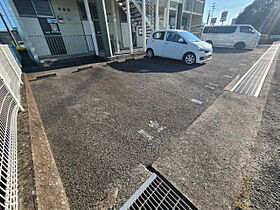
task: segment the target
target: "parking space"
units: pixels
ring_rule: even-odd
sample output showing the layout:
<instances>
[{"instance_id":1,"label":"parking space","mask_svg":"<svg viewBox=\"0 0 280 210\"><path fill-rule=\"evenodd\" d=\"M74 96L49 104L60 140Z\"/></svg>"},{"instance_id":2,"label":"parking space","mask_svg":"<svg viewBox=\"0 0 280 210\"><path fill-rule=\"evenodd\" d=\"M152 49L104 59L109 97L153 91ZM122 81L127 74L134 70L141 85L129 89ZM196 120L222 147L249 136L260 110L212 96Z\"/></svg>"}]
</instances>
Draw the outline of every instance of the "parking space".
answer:
<instances>
[{"instance_id":1,"label":"parking space","mask_svg":"<svg viewBox=\"0 0 280 210\"><path fill-rule=\"evenodd\" d=\"M95 65L92 69L73 73L74 68L57 70L57 76L30 82L56 161L72 209L82 209L95 208L109 189L118 188L118 193L124 196L115 202L117 207L123 204L122 202L131 196L124 193L128 190L135 191L128 181L132 170L140 164L147 165L152 164L174 139L179 138L201 113L210 106L223 91L226 86L239 74L244 74L265 51L266 47L252 50L215 49L213 57L207 64L190 66L185 66L183 62L159 58L148 59L146 58L117 63L113 63L106 67ZM39 74L33 73L29 75L30 80Z\"/></svg>"}]
</instances>

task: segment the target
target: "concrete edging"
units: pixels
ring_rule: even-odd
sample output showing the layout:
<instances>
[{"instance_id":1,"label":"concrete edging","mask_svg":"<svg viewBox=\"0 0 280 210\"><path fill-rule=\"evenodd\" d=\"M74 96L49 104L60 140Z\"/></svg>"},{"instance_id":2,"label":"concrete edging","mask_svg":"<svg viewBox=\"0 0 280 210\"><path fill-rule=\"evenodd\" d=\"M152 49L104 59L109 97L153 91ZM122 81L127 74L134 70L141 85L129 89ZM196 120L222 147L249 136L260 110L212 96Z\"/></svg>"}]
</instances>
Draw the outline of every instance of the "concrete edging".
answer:
<instances>
[{"instance_id":1,"label":"concrete edging","mask_svg":"<svg viewBox=\"0 0 280 210\"><path fill-rule=\"evenodd\" d=\"M36 102L29 84L27 75L25 73L24 78L24 82L26 86L26 95L28 108L29 118L30 134L31 138L32 156L34 166L36 193L38 209L70 209L67 197L55 162L47 137L37 106Z\"/></svg>"}]
</instances>

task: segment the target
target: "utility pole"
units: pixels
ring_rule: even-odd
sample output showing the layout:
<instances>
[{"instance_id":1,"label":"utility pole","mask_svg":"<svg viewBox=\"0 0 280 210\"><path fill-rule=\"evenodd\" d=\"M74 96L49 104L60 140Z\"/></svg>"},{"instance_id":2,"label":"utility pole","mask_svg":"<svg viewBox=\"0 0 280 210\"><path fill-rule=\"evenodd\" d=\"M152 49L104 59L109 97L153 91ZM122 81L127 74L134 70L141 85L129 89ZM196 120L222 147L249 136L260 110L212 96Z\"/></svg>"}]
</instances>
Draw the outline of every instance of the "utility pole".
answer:
<instances>
[{"instance_id":1,"label":"utility pole","mask_svg":"<svg viewBox=\"0 0 280 210\"><path fill-rule=\"evenodd\" d=\"M143 16L141 17L143 17L142 22L142 29L143 45L143 51L146 52L146 35L147 37L146 30L146 8L145 4L146 6L146 1L144 0L142 0L142 6L143 4L142 10L143 8L142 12ZM156 29L158 26L159 25L156 25ZM158 8L157 9L158 11Z\"/></svg>"},{"instance_id":2,"label":"utility pole","mask_svg":"<svg viewBox=\"0 0 280 210\"><path fill-rule=\"evenodd\" d=\"M216 8L216 4L214 2L211 7L212 9L211 20L211 22L214 14L214 12Z\"/></svg>"},{"instance_id":3,"label":"utility pole","mask_svg":"<svg viewBox=\"0 0 280 210\"><path fill-rule=\"evenodd\" d=\"M19 46L17 42L10 29L9 28L9 27L5 20L1 11L0 9L0 15L3 22L9 34L10 35L13 42L16 47L20 47Z\"/></svg>"},{"instance_id":4,"label":"utility pole","mask_svg":"<svg viewBox=\"0 0 280 210\"><path fill-rule=\"evenodd\" d=\"M206 25L210 24L209 23L210 16L211 10L209 8L207 20L207 24Z\"/></svg>"}]
</instances>

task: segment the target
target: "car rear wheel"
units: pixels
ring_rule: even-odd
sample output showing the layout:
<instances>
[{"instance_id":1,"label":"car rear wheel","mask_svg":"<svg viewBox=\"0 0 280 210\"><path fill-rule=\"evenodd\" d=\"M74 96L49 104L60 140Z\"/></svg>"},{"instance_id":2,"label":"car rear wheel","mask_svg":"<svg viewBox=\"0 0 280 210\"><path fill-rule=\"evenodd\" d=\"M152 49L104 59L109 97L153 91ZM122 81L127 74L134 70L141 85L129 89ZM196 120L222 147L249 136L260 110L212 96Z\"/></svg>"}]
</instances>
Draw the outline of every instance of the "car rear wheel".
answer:
<instances>
[{"instance_id":1,"label":"car rear wheel","mask_svg":"<svg viewBox=\"0 0 280 210\"><path fill-rule=\"evenodd\" d=\"M152 49L148 49L146 52L147 57L150 58L154 57L154 53Z\"/></svg>"},{"instance_id":2,"label":"car rear wheel","mask_svg":"<svg viewBox=\"0 0 280 210\"><path fill-rule=\"evenodd\" d=\"M196 63L196 58L195 54L191 53L186 53L183 58L183 62L188 65L194 65L192 64Z\"/></svg>"},{"instance_id":3,"label":"car rear wheel","mask_svg":"<svg viewBox=\"0 0 280 210\"><path fill-rule=\"evenodd\" d=\"M235 47L234 45L235 49L240 50L244 49L246 45L244 44L246 43L240 42L236 44L235 43Z\"/></svg>"}]
</instances>

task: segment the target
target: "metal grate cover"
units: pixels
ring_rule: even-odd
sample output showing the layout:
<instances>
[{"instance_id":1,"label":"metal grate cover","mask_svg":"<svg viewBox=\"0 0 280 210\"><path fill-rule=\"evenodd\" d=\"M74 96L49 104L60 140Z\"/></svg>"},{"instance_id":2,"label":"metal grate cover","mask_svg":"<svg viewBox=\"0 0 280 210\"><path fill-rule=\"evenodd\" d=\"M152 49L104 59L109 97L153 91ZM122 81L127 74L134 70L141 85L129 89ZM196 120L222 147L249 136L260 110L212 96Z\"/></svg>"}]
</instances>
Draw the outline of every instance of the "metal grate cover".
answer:
<instances>
[{"instance_id":1,"label":"metal grate cover","mask_svg":"<svg viewBox=\"0 0 280 210\"><path fill-rule=\"evenodd\" d=\"M197 209L192 207L187 203L185 198L170 187L170 184L168 184L160 177L154 172L146 181L134 194L124 205L120 210L134 210L139 209L152 210L156 209L165 210L175 209L178 210Z\"/></svg>"}]
</instances>

